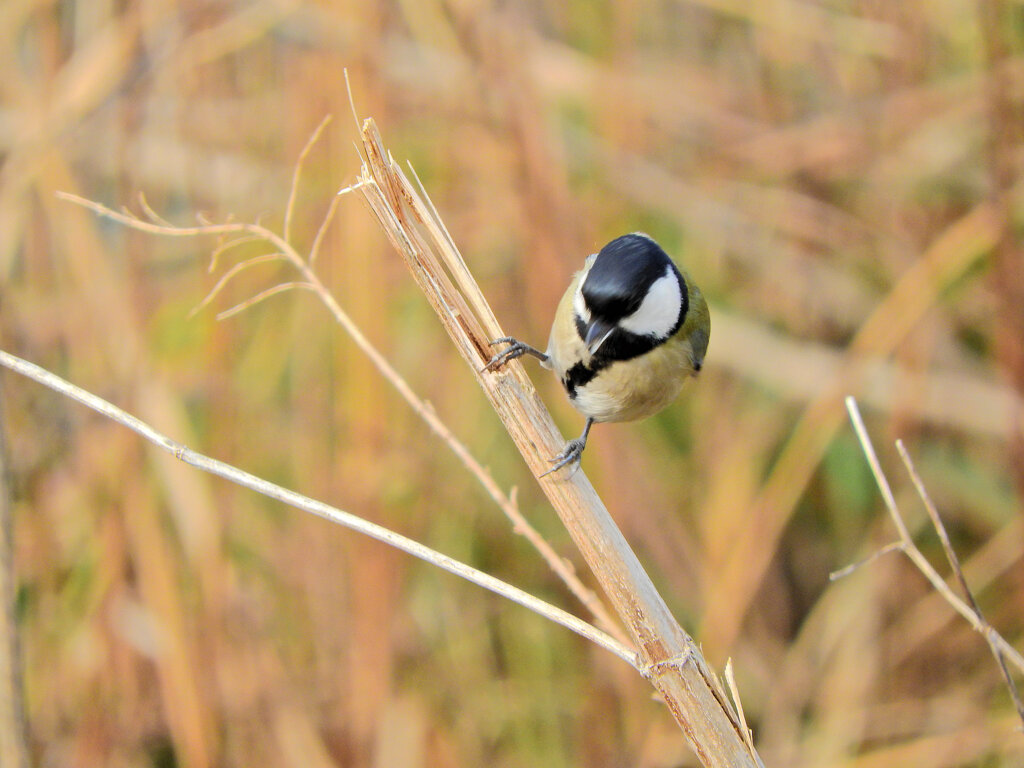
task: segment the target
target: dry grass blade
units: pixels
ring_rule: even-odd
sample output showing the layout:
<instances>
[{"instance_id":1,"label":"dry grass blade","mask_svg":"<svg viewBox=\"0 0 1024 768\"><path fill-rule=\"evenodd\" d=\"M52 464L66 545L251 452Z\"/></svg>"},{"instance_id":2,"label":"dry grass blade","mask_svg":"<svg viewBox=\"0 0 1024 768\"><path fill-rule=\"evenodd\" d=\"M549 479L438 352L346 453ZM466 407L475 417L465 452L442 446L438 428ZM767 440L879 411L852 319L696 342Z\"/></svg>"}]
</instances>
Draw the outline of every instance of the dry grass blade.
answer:
<instances>
[{"instance_id":1,"label":"dry grass blade","mask_svg":"<svg viewBox=\"0 0 1024 768\"><path fill-rule=\"evenodd\" d=\"M503 334L487 302L432 207L423 198L386 151L373 119L365 120L361 129L365 158L361 173L361 192L481 386L535 476L546 470L548 458L561 450L564 441L518 361L493 374L481 371L491 356L489 341ZM719 683L693 641L677 623L582 471L568 477L561 473L550 476L540 484L633 637L650 677L702 763L708 766L757 766L755 754L750 750L741 725ZM685 664L667 663L674 658L688 658Z\"/></svg>"}]
</instances>

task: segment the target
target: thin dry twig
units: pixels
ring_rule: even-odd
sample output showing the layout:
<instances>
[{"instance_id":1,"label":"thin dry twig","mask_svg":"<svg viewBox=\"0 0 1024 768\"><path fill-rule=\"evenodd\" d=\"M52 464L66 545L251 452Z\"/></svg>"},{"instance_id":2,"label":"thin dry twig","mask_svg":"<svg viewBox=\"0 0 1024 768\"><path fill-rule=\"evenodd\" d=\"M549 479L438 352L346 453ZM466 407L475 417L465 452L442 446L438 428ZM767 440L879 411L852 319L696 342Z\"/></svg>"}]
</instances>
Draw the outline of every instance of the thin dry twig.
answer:
<instances>
[{"instance_id":1,"label":"thin dry twig","mask_svg":"<svg viewBox=\"0 0 1024 768\"><path fill-rule=\"evenodd\" d=\"M341 198L340 193L332 198L327 211L318 229L309 253L308 262L311 266L315 263L317 257L325 234L334 218L338 203Z\"/></svg>"},{"instance_id":2,"label":"thin dry twig","mask_svg":"<svg viewBox=\"0 0 1024 768\"><path fill-rule=\"evenodd\" d=\"M259 242L263 239L255 235L246 235L231 238L230 240L223 241L210 253L210 262L208 266L208 273L213 274L217 269L220 255L236 247L253 242Z\"/></svg>"},{"instance_id":3,"label":"thin dry twig","mask_svg":"<svg viewBox=\"0 0 1024 768\"><path fill-rule=\"evenodd\" d=\"M895 443L897 449L922 502L937 533L954 575L957 580L966 599L974 611L980 616L981 611L967 583L961 568L959 559L954 550L945 527L902 440L898 438Z\"/></svg>"},{"instance_id":4,"label":"thin dry twig","mask_svg":"<svg viewBox=\"0 0 1024 768\"><path fill-rule=\"evenodd\" d=\"M1024 659L983 617L967 584L942 522L902 442L897 440L897 447L943 545L955 576L966 596L967 602L956 595L946 581L935 569L916 546L904 521L887 478L881 466L854 397L847 397L845 402L852 423L864 453L897 531L900 540L887 546L884 551L898 549L904 553L932 585L934 589L986 639L994 655L1019 716L1024 724L1024 711L1018 691L1007 666L1007 660L1024 673ZM842 574L852 569L848 568L836 573Z\"/></svg>"},{"instance_id":5,"label":"thin dry twig","mask_svg":"<svg viewBox=\"0 0 1024 768\"><path fill-rule=\"evenodd\" d=\"M307 157L326 127L332 121L332 116L328 114L321 121L310 136L301 152L295 165L291 186L286 206L282 234L284 240L291 242L291 227L299 185L299 179L304 168Z\"/></svg>"},{"instance_id":6,"label":"thin dry twig","mask_svg":"<svg viewBox=\"0 0 1024 768\"><path fill-rule=\"evenodd\" d=\"M143 192L139 192L138 197L139 204L143 211L151 222L161 226L169 227L173 225L157 213L148 203L148 201ZM127 213L131 214L127 209L123 209Z\"/></svg>"},{"instance_id":7,"label":"thin dry twig","mask_svg":"<svg viewBox=\"0 0 1024 768\"><path fill-rule=\"evenodd\" d=\"M187 315L187 319L191 318L212 302L225 286L240 272L263 263L283 260L283 254L277 253L271 253L253 257L237 263L224 273L217 281L214 286L206 295Z\"/></svg>"},{"instance_id":8,"label":"thin dry twig","mask_svg":"<svg viewBox=\"0 0 1024 768\"><path fill-rule=\"evenodd\" d=\"M221 311L216 316L218 320L225 320L275 295L286 292L293 289L303 289L316 292L316 287L307 282L295 281L277 284L267 289L266 289L226 310Z\"/></svg>"},{"instance_id":9,"label":"thin dry twig","mask_svg":"<svg viewBox=\"0 0 1024 768\"><path fill-rule=\"evenodd\" d=\"M862 567L871 563L883 556L894 551L904 551L904 545L902 541L894 541L875 551L866 557L829 574L829 581L836 581L846 577Z\"/></svg>"},{"instance_id":10,"label":"thin dry twig","mask_svg":"<svg viewBox=\"0 0 1024 768\"><path fill-rule=\"evenodd\" d=\"M634 667L640 665L635 652L619 643L612 637L574 616L492 576L385 528L357 516L277 485L225 463L196 452L176 442L141 420L114 405L34 364L0 350L0 365L70 398L137 433L145 439L189 465L354 530L432 564L519 604L575 632L611 652Z\"/></svg>"}]
</instances>

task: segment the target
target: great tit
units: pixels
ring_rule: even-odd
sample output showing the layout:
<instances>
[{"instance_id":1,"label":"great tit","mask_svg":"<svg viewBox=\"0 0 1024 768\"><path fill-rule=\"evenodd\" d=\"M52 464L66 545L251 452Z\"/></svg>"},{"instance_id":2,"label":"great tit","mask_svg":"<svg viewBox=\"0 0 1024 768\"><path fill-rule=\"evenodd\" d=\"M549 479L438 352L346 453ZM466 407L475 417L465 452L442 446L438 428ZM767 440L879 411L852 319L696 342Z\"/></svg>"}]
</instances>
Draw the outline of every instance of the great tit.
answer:
<instances>
[{"instance_id":1,"label":"great tit","mask_svg":"<svg viewBox=\"0 0 1024 768\"><path fill-rule=\"evenodd\" d=\"M555 465L545 475L580 459L593 423L641 420L661 410L676 398L684 382L701 370L709 340L710 318L705 298L689 276L679 270L662 248L651 238L641 232L620 236L586 259L583 269L575 274L557 308L546 353L509 336L490 343L510 345L490 360L484 370L495 370L514 359L529 353L558 375L574 407L587 418L583 432L550 461Z\"/></svg>"}]
</instances>

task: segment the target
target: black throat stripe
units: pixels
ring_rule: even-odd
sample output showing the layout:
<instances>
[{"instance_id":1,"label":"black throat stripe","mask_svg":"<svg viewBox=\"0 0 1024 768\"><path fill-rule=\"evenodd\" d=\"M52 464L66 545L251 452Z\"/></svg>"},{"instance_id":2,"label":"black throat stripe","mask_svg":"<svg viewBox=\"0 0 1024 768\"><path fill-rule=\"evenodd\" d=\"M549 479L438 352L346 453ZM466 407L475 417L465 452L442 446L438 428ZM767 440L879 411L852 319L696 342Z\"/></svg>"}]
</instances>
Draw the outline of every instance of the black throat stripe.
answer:
<instances>
[{"instance_id":1,"label":"black throat stripe","mask_svg":"<svg viewBox=\"0 0 1024 768\"><path fill-rule=\"evenodd\" d=\"M592 380L597 374L601 370L609 365L610 361L602 365L593 367L593 368L585 366L582 362L578 362L567 371L562 379L562 383L566 390L570 399L575 400L578 388L584 386Z\"/></svg>"},{"instance_id":2,"label":"black throat stripe","mask_svg":"<svg viewBox=\"0 0 1024 768\"><path fill-rule=\"evenodd\" d=\"M601 372L615 362L631 360L649 352L665 341L656 337L633 334L616 327L608 336L601 345L598 351L591 359L588 365L580 361L567 370L561 381L571 399L575 398L577 389L587 384ZM585 332L585 326L577 316L576 325L582 339Z\"/></svg>"},{"instance_id":3,"label":"black throat stripe","mask_svg":"<svg viewBox=\"0 0 1024 768\"><path fill-rule=\"evenodd\" d=\"M591 381L602 371L616 362L631 360L649 352L665 341L652 337L633 334L616 328L604 341L598 351L586 365L580 360L567 370L562 379L562 383L571 399L575 399L578 388L583 387Z\"/></svg>"}]
</instances>

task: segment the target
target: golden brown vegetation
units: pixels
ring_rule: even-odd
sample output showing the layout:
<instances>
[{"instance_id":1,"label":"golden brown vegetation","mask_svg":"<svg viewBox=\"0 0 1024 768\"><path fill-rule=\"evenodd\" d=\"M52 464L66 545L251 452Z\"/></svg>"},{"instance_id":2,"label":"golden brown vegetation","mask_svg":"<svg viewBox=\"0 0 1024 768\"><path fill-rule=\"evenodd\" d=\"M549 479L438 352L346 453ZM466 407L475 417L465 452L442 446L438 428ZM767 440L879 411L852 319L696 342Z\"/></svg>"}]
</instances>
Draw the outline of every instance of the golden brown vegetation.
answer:
<instances>
[{"instance_id":1,"label":"golden brown vegetation","mask_svg":"<svg viewBox=\"0 0 1024 768\"><path fill-rule=\"evenodd\" d=\"M1024 267L1019 256L1022 48L1019 5L994 2L692 2L122 3L28 0L0 4L3 165L0 169L0 345L124 406L183 443L412 536L577 612L583 612L480 487L307 293L287 291L220 323L212 308L187 316L218 280L204 268L216 244L163 240L117 228L55 198L58 189L121 205L143 190L153 208L175 223L260 217L279 232L295 160L323 114L348 114L342 67L349 67L359 107L385 125L392 150L410 158L507 331L542 343L556 299L581 258L621 231L646 229L687 265L713 304L713 332L705 374L673 408L644 425L601 425L583 465L676 615L718 667L731 655L760 752L769 766L1013 766L1024 760L1024 736L986 645L902 558L886 556L832 585L827 575L895 537L842 408L843 394L858 395L875 436L902 436L944 517L983 612L1015 648L1022 647ZM16 597L30 754L36 763L78 765L692 765L672 720L629 666L562 629L389 549L202 475L40 387L4 376L4 429L12 488ZM568 538L376 224L356 200L340 200L316 268L343 308L503 487L518 486L518 508L563 553ZM307 252L334 192L357 173L348 121L335 120L312 151L289 225ZM241 272L216 300L221 310L291 275L270 261ZM900 471L889 473L923 553L940 566L943 554ZM568 435L581 423L547 373L533 377Z\"/></svg>"}]
</instances>

